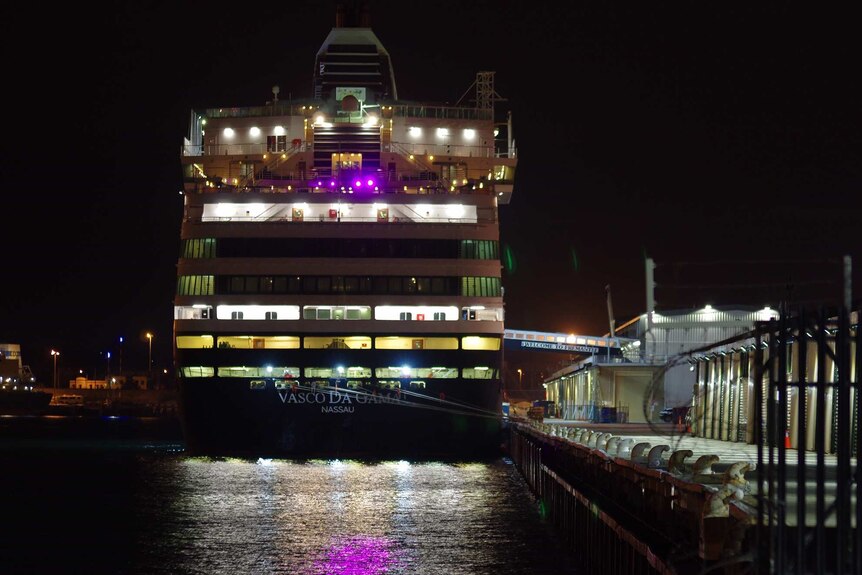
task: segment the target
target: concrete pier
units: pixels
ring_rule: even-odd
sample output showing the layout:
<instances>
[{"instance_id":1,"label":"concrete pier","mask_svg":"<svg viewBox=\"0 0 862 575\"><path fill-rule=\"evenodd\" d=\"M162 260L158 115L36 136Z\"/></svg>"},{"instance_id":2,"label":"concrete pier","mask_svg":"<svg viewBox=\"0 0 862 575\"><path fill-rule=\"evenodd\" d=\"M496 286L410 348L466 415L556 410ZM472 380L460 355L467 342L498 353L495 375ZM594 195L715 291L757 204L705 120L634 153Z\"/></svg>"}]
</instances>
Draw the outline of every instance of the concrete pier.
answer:
<instances>
[{"instance_id":1,"label":"concrete pier","mask_svg":"<svg viewBox=\"0 0 862 575\"><path fill-rule=\"evenodd\" d=\"M769 453L759 452L755 445L694 437L679 425L596 424L545 419L544 423L526 420L510 421L510 453L548 516L563 537L583 557L583 566L589 572L682 574L709 570L714 573L768 572L757 562L758 548L769 535L757 521L762 515L775 519L778 509L762 509L770 486L779 489L774 476L757 471L759 460L762 468L769 468ZM818 520L813 495L816 488L814 475L797 485L795 467L785 478L785 507L779 511L784 525L810 527ZM828 474L822 489L827 508L835 504L835 477ZM792 466L798 461L798 451L787 448L784 459ZM804 452L805 469L813 468L818 454ZM797 501L802 496L804 515L799 521ZM835 456L826 455L827 469L835 463ZM828 533L831 527L828 520L819 525Z\"/></svg>"}]
</instances>

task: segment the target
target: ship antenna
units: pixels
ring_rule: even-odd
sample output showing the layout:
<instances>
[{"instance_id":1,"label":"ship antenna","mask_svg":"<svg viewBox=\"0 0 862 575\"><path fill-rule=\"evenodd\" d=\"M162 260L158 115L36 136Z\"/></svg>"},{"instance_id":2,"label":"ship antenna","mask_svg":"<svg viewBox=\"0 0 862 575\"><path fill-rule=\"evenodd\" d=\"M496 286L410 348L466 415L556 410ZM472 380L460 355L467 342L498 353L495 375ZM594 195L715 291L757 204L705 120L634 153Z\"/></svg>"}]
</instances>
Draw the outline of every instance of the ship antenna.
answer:
<instances>
[{"instance_id":1,"label":"ship antenna","mask_svg":"<svg viewBox=\"0 0 862 575\"><path fill-rule=\"evenodd\" d=\"M494 103L506 101L506 99L501 97L496 91L494 87L494 78L495 72L491 71L481 71L476 74L476 79L454 105L459 106L467 95L475 88L475 107L479 109L488 110L491 118L494 119Z\"/></svg>"}]
</instances>

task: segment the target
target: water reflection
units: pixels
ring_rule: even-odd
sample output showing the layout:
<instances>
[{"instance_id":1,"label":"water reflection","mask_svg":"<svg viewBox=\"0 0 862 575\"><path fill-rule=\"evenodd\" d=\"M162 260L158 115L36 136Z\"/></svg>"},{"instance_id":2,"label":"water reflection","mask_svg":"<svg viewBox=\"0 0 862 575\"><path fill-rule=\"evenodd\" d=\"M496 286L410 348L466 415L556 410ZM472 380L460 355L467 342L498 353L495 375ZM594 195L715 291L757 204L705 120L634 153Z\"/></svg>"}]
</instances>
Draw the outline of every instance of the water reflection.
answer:
<instances>
[{"instance_id":1,"label":"water reflection","mask_svg":"<svg viewBox=\"0 0 862 575\"><path fill-rule=\"evenodd\" d=\"M487 463L441 463L256 460L192 458L172 451L112 450L87 449L45 453L30 449L3 454L8 472L0 477L0 488L16 489L20 512L7 519L24 528L0 542L0 553L5 573L240 574L361 575L383 574L560 575L574 572L572 556L559 548L513 464L503 460ZM32 533L52 534L49 554L42 538L33 538Z\"/></svg>"},{"instance_id":2,"label":"water reflection","mask_svg":"<svg viewBox=\"0 0 862 575\"><path fill-rule=\"evenodd\" d=\"M313 565L311 570L305 572L316 575L340 574L349 575L375 575L388 572L392 564L391 541L385 538L357 536L350 538L346 541L333 541L330 547L326 552L326 557Z\"/></svg>"},{"instance_id":3,"label":"water reflection","mask_svg":"<svg viewBox=\"0 0 862 575\"><path fill-rule=\"evenodd\" d=\"M182 542L183 554L199 558L197 566L212 572L229 570L230 565L271 573L326 574L423 573L559 573L572 572L565 554L549 554L549 527L543 524L515 469L507 462L458 464L393 462L367 463L345 460L297 462L273 460L246 461L187 458L176 463L177 477L168 481L176 489L172 506L158 521L170 523L170 541Z\"/></svg>"}]
</instances>

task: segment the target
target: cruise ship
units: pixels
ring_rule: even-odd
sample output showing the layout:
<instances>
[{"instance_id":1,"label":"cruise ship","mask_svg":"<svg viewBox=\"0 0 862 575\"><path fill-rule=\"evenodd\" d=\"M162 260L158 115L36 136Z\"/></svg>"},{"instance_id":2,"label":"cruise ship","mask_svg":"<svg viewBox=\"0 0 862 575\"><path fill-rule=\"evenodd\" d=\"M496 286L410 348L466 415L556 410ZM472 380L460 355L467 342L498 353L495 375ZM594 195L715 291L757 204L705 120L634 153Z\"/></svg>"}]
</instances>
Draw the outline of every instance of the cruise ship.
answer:
<instances>
[{"instance_id":1,"label":"cruise ship","mask_svg":"<svg viewBox=\"0 0 862 575\"><path fill-rule=\"evenodd\" d=\"M456 105L399 99L390 55L372 30L367 12L353 14L339 8L332 29L313 58L309 53L310 80L306 99L280 99L277 85L260 105L193 109L181 153L184 205L174 307L174 357L187 450L192 454L311 458L481 458L498 456L501 444L504 307L498 208L511 200L517 161L510 112L500 109L492 71L478 71L471 86L453 87L454 95L464 94Z\"/></svg>"}]
</instances>

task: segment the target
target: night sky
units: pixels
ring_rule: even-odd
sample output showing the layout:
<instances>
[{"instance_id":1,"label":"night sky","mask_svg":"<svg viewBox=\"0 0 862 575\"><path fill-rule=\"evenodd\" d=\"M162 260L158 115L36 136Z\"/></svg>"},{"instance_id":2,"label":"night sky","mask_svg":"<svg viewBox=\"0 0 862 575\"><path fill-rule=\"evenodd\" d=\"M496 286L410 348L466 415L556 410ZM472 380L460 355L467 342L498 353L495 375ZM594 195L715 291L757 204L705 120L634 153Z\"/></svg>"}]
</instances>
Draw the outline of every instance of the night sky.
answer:
<instances>
[{"instance_id":1,"label":"night sky","mask_svg":"<svg viewBox=\"0 0 862 575\"><path fill-rule=\"evenodd\" d=\"M850 15L822 5L775 2L704 3L460 2L371 2L372 28L391 54L400 98L455 103L471 86L478 71L495 71L496 90L511 110L519 161L512 204L501 208L501 242L515 257L504 276L508 328L601 335L608 331L605 285L610 285L617 325L645 311L644 256L655 259L658 311L703 305L832 304L841 298L841 255L853 256L855 294L862 288L859 97L854 80L859 74L859 42ZM129 2L53 5L6 3L2 9L5 133L2 152L2 297L0 301L0 341L21 344L24 358L43 382L51 381L51 348L60 350L63 369L103 370L107 350L117 357L119 336L124 336L124 369L146 369L147 331L152 331L155 366L169 366L172 309L181 212L180 148L192 107L263 105L277 83L281 99L310 96L314 56L333 25L336 1L304 1L239 4L229 10L214 2Z\"/></svg>"}]
</instances>

